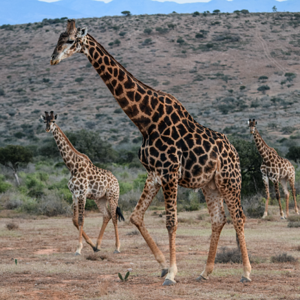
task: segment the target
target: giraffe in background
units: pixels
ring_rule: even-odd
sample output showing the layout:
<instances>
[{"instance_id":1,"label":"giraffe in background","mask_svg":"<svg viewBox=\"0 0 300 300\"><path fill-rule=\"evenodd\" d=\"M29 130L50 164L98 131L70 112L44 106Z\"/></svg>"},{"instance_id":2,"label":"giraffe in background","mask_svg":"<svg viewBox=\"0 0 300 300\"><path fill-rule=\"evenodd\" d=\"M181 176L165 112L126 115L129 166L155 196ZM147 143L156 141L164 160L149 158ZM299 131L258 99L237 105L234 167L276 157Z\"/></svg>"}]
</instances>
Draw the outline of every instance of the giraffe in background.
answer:
<instances>
[{"instance_id":1,"label":"giraffe in background","mask_svg":"<svg viewBox=\"0 0 300 300\"><path fill-rule=\"evenodd\" d=\"M75 254L80 256L82 248L82 235L87 243L93 248L94 252L100 251L100 247L105 229L111 218L114 225L116 241L116 249L114 253L120 253L120 246L117 223L117 218L125 220L118 205L119 191L119 185L115 176L109 171L101 169L95 166L87 156L77 151L60 128L55 122L57 117L51 110L50 115L46 112L41 117L46 124L46 132L52 132L61 155L67 167L71 173L71 177L68 183L68 187L72 194L73 200L73 223L79 231L79 244ZM84 221L84 209L86 202L86 198L93 199L96 203L99 210L103 215L103 223L95 246L83 229Z\"/></svg>"},{"instance_id":2,"label":"giraffe in background","mask_svg":"<svg viewBox=\"0 0 300 300\"><path fill-rule=\"evenodd\" d=\"M250 281L251 268L248 256L244 234L245 216L242 209L240 197L241 191L241 177L239 157L237 152L224 135L198 124L174 96L154 89L146 85L137 79L109 54L91 35L87 34L87 28L76 28L74 20L68 20L67 29L60 36L51 58L51 65L55 65L76 53L84 53L89 60L125 113L139 129L143 136L143 142L139 152L139 159L146 169L148 174L143 192L131 216L130 220L140 231L162 269L161 277L166 276L164 285L174 285L177 271L175 241L177 226L177 191L178 185L194 189L202 188L212 221L212 233L208 257L206 265L198 280L206 280L213 270L218 241L222 229L226 222L223 204L224 199L230 212L239 242L242 255L244 272L241 281L243 282ZM165 198L166 221L169 238L170 264L169 269L164 256L145 227L144 214L161 186Z\"/></svg>"},{"instance_id":3,"label":"giraffe in background","mask_svg":"<svg viewBox=\"0 0 300 300\"><path fill-rule=\"evenodd\" d=\"M254 118L253 120L249 119L248 124L250 129L250 133L253 135L255 143L260 154L263 160L261 167L262 177L265 186L266 194L267 198L265 206L265 211L263 217L264 219L268 213L268 204L270 196L269 191L269 179L273 182L275 186L276 195L279 205L280 215L283 220L285 218L280 199L279 182L281 183L286 199L286 216L289 217L289 192L287 186L288 181L292 190L295 206L295 210L296 214L299 214L296 199L296 193L294 185L295 183L295 170L293 165L288 160L281 157L277 154L276 150L268 146L261 136L256 128L257 123Z\"/></svg>"}]
</instances>

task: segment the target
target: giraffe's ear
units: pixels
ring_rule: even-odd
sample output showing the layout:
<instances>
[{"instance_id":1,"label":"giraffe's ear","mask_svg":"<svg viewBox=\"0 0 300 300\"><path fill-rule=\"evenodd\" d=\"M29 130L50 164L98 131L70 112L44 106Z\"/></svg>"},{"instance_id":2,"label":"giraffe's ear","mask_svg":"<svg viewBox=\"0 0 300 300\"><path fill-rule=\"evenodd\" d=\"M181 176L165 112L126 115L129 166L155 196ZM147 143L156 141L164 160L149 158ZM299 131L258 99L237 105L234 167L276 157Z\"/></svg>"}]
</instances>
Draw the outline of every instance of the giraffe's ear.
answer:
<instances>
[{"instance_id":1,"label":"giraffe's ear","mask_svg":"<svg viewBox=\"0 0 300 300\"><path fill-rule=\"evenodd\" d=\"M55 121L57 119L57 115L55 115Z\"/></svg>"},{"instance_id":2,"label":"giraffe's ear","mask_svg":"<svg viewBox=\"0 0 300 300\"><path fill-rule=\"evenodd\" d=\"M40 119L44 121L45 120L45 116L43 114L42 116L41 114Z\"/></svg>"},{"instance_id":3,"label":"giraffe's ear","mask_svg":"<svg viewBox=\"0 0 300 300\"><path fill-rule=\"evenodd\" d=\"M257 121L255 123L257 126Z\"/></svg>"},{"instance_id":4,"label":"giraffe's ear","mask_svg":"<svg viewBox=\"0 0 300 300\"><path fill-rule=\"evenodd\" d=\"M248 126L250 123L250 121L247 121Z\"/></svg>"},{"instance_id":5,"label":"giraffe's ear","mask_svg":"<svg viewBox=\"0 0 300 300\"><path fill-rule=\"evenodd\" d=\"M81 38L85 36L86 36L88 31L86 27L82 28L78 28L77 34L77 38Z\"/></svg>"}]
</instances>

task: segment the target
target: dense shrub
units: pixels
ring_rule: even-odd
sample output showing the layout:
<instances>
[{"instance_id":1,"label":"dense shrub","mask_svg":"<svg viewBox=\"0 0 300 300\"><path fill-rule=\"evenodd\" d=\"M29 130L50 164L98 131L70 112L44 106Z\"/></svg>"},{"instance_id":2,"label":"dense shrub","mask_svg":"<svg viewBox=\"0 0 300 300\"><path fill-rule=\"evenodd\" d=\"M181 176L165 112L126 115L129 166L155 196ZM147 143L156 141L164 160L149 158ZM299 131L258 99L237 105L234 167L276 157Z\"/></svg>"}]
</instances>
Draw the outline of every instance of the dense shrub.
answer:
<instances>
[{"instance_id":1,"label":"dense shrub","mask_svg":"<svg viewBox=\"0 0 300 300\"><path fill-rule=\"evenodd\" d=\"M282 253L284 254L280 254L276 256L272 256L271 258L271 262L274 263L287 263L285 262L293 263L297 262L297 259L290 255L287 255L287 253Z\"/></svg>"}]
</instances>

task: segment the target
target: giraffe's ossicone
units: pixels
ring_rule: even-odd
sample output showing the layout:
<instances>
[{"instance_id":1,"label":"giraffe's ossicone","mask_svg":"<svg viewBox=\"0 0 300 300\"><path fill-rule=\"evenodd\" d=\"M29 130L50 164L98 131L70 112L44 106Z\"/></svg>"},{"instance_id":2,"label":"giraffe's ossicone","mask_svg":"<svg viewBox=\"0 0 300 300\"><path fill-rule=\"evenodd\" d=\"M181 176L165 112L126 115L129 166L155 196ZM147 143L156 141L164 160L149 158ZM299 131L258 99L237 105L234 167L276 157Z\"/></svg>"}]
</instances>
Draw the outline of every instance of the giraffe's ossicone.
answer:
<instances>
[{"instance_id":1,"label":"giraffe's ossicone","mask_svg":"<svg viewBox=\"0 0 300 300\"><path fill-rule=\"evenodd\" d=\"M269 147L260 135L256 128L257 122L254 118L253 120L249 119L248 124L250 131L254 138L255 143L260 154L263 160L260 170L261 170L263 182L264 182L267 200L266 199L265 210L263 217L264 219L268 214L268 204L270 196L269 191L269 179L274 183L276 195L279 205L279 209L281 218L284 219L285 218L280 199L279 182L281 183L286 199L286 216L289 217L289 192L287 186L288 181L292 190L295 207L295 213L299 215L296 198L295 181L295 169L291 162L284 158L280 157L274 148Z\"/></svg>"},{"instance_id":2,"label":"giraffe's ossicone","mask_svg":"<svg viewBox=\"0 0 300 300\"><path fill-rule=\"evenodd\" d=\"M85 154L78 152L71 143L55 121L57 116L51 111L49 115L46 111L45 115L41 116L45 123L47 132L52 132L59 151L65 163L71 174L71 177L68 183L68 187L72 194L73 202L73 223L79 231L79 244L75 254L81 254L82 246L82 236L95 252L99 251L106 226L111 218L114 225L116 242L115 245L116 246L115 253L120 253L120 245L118 232L117 219L125 220L118 205L119 193L119 186L118 181L114 175L109 171L96 167ZM94 200L99 210L103 215L103 223L97 241L95 245L83 230L84 220L84 210L87 198Z\"/></svg>"},{"instance_id":3,"label":"giraffe's ossicone","mask_svg":"<svg viewBox=\"0 0 300 300\"><path fill-rule=\"evenodd\" d=\"M243 260L244 270L242 281L250 281L250 273L251 269L244 236L244 227L245 217L241 205L241 173L238 153L228 140L226 136L203 126L197 123L178 100L172 95L152 88L137 79L130 73L99 43L88 33L86 28L76 28L74 20L69 20L66 31L60 35L58 42L51 57L51 65L56 65L62 60L69 57L75 53L84 53L89 60L125 113L139 129L143 136L143 142L139 152L139 159L147 171L148 175L143 192L130 218L131 222L136 225L162 268L162 276L167 275L163 285L170 285L175 284L175 276L177 272L175 241L177 226L177 195L178 185L188 188L196 189L201 188L205 196L212 223L212 233L209 252L206 266L198 280L206 280L213 269L219 236L226 221L223 204L224 200L230 212L236 232L238 237ZM147 230L144 221L144 215L151 202L161 187L164 195L166 215L166 225L169 237L170 261L170 266L168 267L164 256Z\"/></svg>"}]
</instances>

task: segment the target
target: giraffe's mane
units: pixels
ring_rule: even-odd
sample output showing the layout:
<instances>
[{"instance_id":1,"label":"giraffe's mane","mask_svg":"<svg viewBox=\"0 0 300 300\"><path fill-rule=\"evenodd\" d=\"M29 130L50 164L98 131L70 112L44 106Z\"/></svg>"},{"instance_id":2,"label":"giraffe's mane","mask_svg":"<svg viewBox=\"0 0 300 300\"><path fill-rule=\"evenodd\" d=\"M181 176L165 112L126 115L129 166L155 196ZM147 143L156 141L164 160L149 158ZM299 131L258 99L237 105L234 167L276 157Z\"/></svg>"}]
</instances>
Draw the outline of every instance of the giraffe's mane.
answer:
<instances>
[{"instance_id":1,"label":"giraffe's mane","mask_svg":"<svg viewBox=\"0 0 300 300\"><path fill-rule=\"evenodd\" d=\"M63 137L67 143L74 153L81 157L87 159L90 163L91 161L88 156L82 153L81 153L75 149L75 148L64 133L57 124L56 125L55 123L56 127Z\"/></svg>"},{"instance_id":2,"label":"giraffe's mane","mask_svg":"<svg viewBox=\"0 0 300 300\"><path fill-rule=\"evenodd\" d=\"M91 38L94 42L100 46L104 53L112 59L120 68L134 80L138 83L144 87L154 91L160 94L167 95L175 100L179 101L172 95L162 91L154 89L154 88L149 86L142 82L133 75L119 62L102 46L96 39L89 34L87 34L89 38Z\"/></svg>"},{"instance_id":3,"label":"giraffe's mane","mask_svg":"<svg viewBox=\"0 0 300 300\"><path fill-rule=\"evenodd\" d=\"M268 145L264 140L256 128L256 131L260 138L264 146L274 153L279 156L276 150Z\"/></svg>"}]
</instances>

